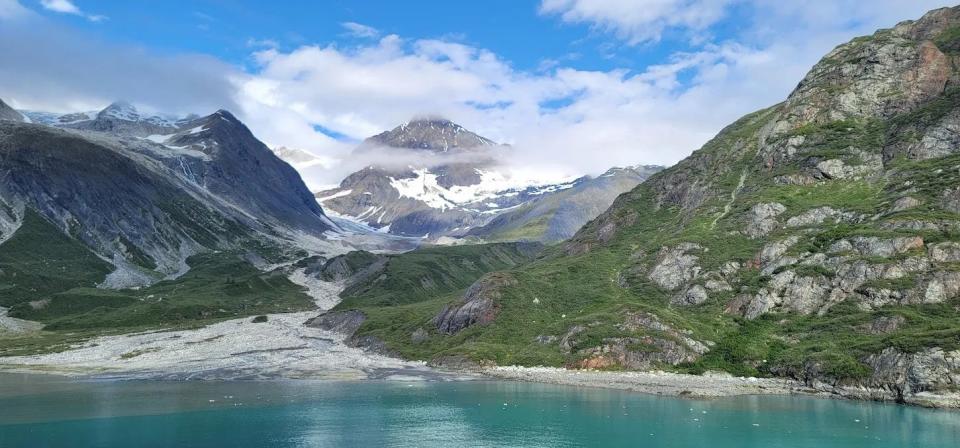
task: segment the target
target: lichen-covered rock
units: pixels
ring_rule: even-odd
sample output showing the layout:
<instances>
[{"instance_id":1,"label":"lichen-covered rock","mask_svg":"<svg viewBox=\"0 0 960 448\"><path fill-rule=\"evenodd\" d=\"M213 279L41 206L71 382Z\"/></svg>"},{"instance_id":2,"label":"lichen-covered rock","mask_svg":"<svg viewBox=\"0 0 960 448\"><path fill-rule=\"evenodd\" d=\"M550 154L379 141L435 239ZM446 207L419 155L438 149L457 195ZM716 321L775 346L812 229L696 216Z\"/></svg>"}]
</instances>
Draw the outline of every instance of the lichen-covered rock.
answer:
<instances>
[{"instance_id":1,"label":"lichen-covered rock","mask_svg":"<svg viewBox=\"0 0 960 448\"><path fill-rule=\"evenodd\" d=\"M914 303L942 303L946 301L960 296L960 272L935 272L926 279L921 287L922 295L913 300Z\"/></svg>"},{"instance_id":2,"label":"lichen-covered rock","mask_svg":"<svg viewBox=\"0 0 960 448\"><path fill-rule=\"evenodd\" d=\"M777 228L778 224L776 217L786 211L786 207L779 203L758 203L751 208L748 214L748 221L743 233L752 238L756 239L765 236Z\"/></svg>"},{"instance_id":3,"label":"lichen-covered rock","mask_svg":"<svg viewBox=\"0 0 960 448\"><path fill-rule=\"evenodd\" d=\"M788 219L784 225L788 228L806 227L823 224L826 220L831 219L838 222L853 222L857 220L859 216L854 213L837 210L827 206L811 209Z\"/></svg>"},{"instance_id":4,"label":"lichen-covered rock","mask_svg":"<svg viewBox=\"0 0 960 448\"><path fill-rule=\"evenodd\" d=\"M960 382L960 351L951 351L947 352L939 348L932 348L916 353L907 354L891 347L884 350L877 354L868 356L864 361L869 365L873 372L866 384L869 386L885 388L894 391L898 394L898 399L902 402L904 394L949 389L955 388Z\"/></svg>"},{"instance_id":5,"label":"lichen-covered rock","mask_svg":"<svg viewBox=\"0 0 960 448\"><path fill-rule=\"evenodd\" d=\"M661 288L668 290L675 290L695 279L701 271L701 267L698 265L699 257L688 252L703 250L699 245L681 244L674 248L663 247L658 255L654 268L650 271L648 278Z\"/></svg>"},{"instance_id":6,"label":"lichen-covered rock","mask_svg":"<svg viewBox=\"0 0 960 448\"><path fill-rule=\"evenodd\" d=\"M446 305L439 314L434 317L433 323L441 333L454 334L472 325L486 325L494 321L500 306L498 301L501 297L503 288L517 283L514 277L507 273L490 273L478 280L468 288L461 299L454 303Z\"/></svg>"},{"instance_id":7,"label":"lichen-covered rock","mask_svg":"<svg viewBox=\"0 0 960 448\"><path fill-rule=\"evenodd\" d=\"M771 273L775 268L791 264L797 260L793 257L785 261L784 256L790 248L798 243L801 238L797 235L792 235L784 239L768 243L762 248L756 259L762 270L766 273Z\"/></svg>"},{"instance_id":8,"label":"lichen-covered rock","mask_svg":"<svg viewBox=\"0 0 960 448\"><path fill-rule=\"evenodd\" d=\"M677 365L696 361L702 355L681 342L668 338L649 336L636 337L612 338L604 339L602 345L579 352L584 358L572 366L576 368L604 368L616 366L637 370L648 370L659 364Z\"/></svg>"},{"instance_id":9,"label":"lichen-covered rock","mask_svg":"<svg viewBox=\"0 0 960 448\"><path fill-rule=\"evenodd\" d=\"M918 207L924 203L922 201L911 196L906 196L896 200L892 205L889 212L898 212L907 210Z\"/></svg>"},{"instance_id":10,"label":"lichen-covered rock","mask_svg":"<svg viewBox=\"0 0 960 448\"><path fill-rule=\"evenodd\" d=\"M823 276L799 276L793 271L788 270L775 275L748 303L741 307L744 317L748 319L754 319L777 308L802 314L810 314L820 309L827 300L832 288L829 280Z\"/></svg>"},{"instance_id":11,"label":"lichen-covered rock","mask_svg":"<svg viewBox=\"0 0 960 448\"><path fill-rule=\"evenodd\" d=\"M576 352L582 359L573 365L578 368L600 368L619 366L631 369L644 370L663 364L676 365L682 363L694 362L709 351L710 342L700 342L690 337L687 332L678 330L663 322L656 315L645 313L629 313L622 324L617 327L622 331L638 333L653 333L625 337L605 338L599 346L584 349Z\"/></svg>"},{"instance_id":12,"label":"lichen-covered rock","mask_svg":"<svg viewBox=\"0 0 960 448\"><path fill-rule=\"evenodd\" d=\"M701 304L707 301L709 297L707 290L701 285L694 285L685 290L680 294L671 299L671 305L684 306L693 306Z\"/></svg>"},{"instance_id":13,"label":"lichen-covered rock","mask_svg":"<svg viewBox=\"0 0 960 448\"><path fill-rule=\"evenodd\" d=\"M847 240L851 245L853 250L862 256L885 257L890 257L908 252L917 249L922 249L924 246L924 241L922 237L914 237L881 238L877 237L854 237Z\"/></svg>"},{"instance_id":14,"label":"lichen-covered rock","mask_svg":"<svg viewBox=\"0 0 960 448\"><path fill-rule=\"evenodd\" d=\"M930 246L928 251L930 259L936 262L960 262L960 243L956 242L945 242L936 244Z\"/></svg>"},{"instance_id":15,"label":"lichen-covered rock","mask_svg":"<svg viewBox=\"0 0 960 448\"><path fill-rule=\"evenodd\" d=\"M863 163L858 165L848 165L843 160L837 159L831 159L820 162L816 165L817 172L814 177L830 180L860 178L881 172L883 168L882 163L882 158L880 155L867 153L859 151L852 152L859 157Z\"/></svg>"},{"instance_id":16,"label":"lichen-covered rock","mask_svg":"<svg viewBox=\"0 0 960 448\"><path fill-rule=\"evenodd\" d=\"M946 210L955 213L960 214L960 187L946 189L941 196L941 205Z\"/></svg>"},{"instance_id":17,"label":"lichen-covered rock","mask_svg":"<svg viewBox=\"0 0 960 448\"><path fill-rule=\"evenodd\" d=\"M893 316L882 316L877 318L868 325L867 325L866 330L868 333L877 335L882 334L887 334L892 333L897 330L900 326L906 322L906 319L902 316L897 315Z\"/></svg>"}]
</instances>

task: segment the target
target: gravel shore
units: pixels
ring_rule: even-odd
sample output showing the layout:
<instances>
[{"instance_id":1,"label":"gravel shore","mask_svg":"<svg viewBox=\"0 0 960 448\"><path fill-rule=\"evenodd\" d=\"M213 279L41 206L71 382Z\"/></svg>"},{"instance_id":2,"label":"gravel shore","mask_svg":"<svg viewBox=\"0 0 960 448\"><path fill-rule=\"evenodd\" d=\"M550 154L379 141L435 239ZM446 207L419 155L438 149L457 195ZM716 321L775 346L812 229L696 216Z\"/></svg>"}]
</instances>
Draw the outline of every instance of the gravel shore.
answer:
<instances>
[{"instance_id":1,"label":"gravel shore","mask_svg":"<svg viewBox=\"0 0 960 448\"><path fill-rule=\"evenodd\" d=\"M577 370L569 370L560 368L503 366L482 369L482 373L487 376L499 379L588 387L595 387L624 390L660 395L683 396L694 398L707 398L742 395L812 393L813 391L794 381L782 379L736 377L726 374L690 375L656 371L648 372L620 372Z\"/></svg>"}]
</instances>

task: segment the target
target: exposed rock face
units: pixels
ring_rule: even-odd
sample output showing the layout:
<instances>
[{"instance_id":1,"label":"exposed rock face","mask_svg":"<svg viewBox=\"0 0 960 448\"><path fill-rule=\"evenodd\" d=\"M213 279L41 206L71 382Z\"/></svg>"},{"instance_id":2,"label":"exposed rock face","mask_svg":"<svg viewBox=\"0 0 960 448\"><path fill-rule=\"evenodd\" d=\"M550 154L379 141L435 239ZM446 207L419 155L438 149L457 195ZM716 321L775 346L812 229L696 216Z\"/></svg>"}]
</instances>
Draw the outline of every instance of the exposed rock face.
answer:
<instances>
[{"instance_id":1,"label":"exposed rock face","mask_svg":"<svg viewBox=\"0 0 960 448\"><path fill-rule=\"evenodd\" d=\"M445 152L457 149L468 149L486 146L493 146L497 144L492 141L467 130L460 126L446 119L429 117L416 119L390 130L369 138L364 142L363 147L369 147L382 146L394 148L422 149L441 152Z\"/></svg>"},{"instance_id":2,"label":"exposed rock face","mask_svg":"<svg viewBox=\"0 0 960 448\"><path fill-rule=\"evenodd\" d=\"M951 212L960 214L960 186L955 188L949 188L944 191L941 197L942 201L942 207L946 210Z\"/></svg>"},{"instance_id":3,"label":"exposed rock face","mask_svg":"<svg viewBox=\"0 0 960 448\"><path fill-rule=\"evenodd\" d=\"M960 242L945 242L932 245L929 248L929 257L936 262L960 262Z\"/></svg>"},{"instance_id":4,"label":"exposed rock face","mask_svg":"<svg viewBox=\"0 0 960 448\"><path fill-rule=\"evenodd\" d=\"M855 237L848 240L853 251L862 256L886 257L890 257L908 252L915 249L921 249L925 246L922 237L903 237L886 239L875 237ZM839 248L835 252L841 252L848 248L843 244L846 240L842 240L835 245Z\"/></svg>"},{"instance_id":5,"label":"exposed rock face","mask_svg":"<svg viewBox=\"0 0 960 448\"><path fill-rule=\"evenodd\" d=\"M349 335L353 335L367 319L365 314L358 310L347 310L336 312L328 312L307 321L307 326Z\"/></svg>"},{"instance_id":6,"label":"exposed rock face","mask_svg":"<svg viewBox=\"0 0 960 448\"><path fill-rule=\"evenodd\" d=\"M707 301L709 298L708 292L704 286L698 285L694 285L675 297L669 302L673 305L684 306L693 306L701 304ZM722 289L719 286L712 289Z\"/></svg>"},{"instance_id":7,"label":"exposed rock face","mask_svg":"<svg viewBox=\"0 0 960 448\"><path fill-rule=\"evenodd\" d=\"M297 264L304 266L306 275L312 276L326 282L344 282L347 287L383 270L388 260L388 256L375 254L365 251L354 251L328 259L322 259L314 261L302 261Z\"/></svg>"},{"instance_id":8,"label":"exposed rock face","mask_svg":"<svg viewBox=\"0 0 960 448\"><path fill-rule=\"evenodd\" d=\"M878 117L887 118L910 110L942 93L947 83L952 77L950 59L931 41L944 29L936 27L926 27L940 15L957 16L957 10L946 9L932 12L921 20L921 25L905 22L890 30L882 30L870 39L861 39L839 46L827 55L809 72L789 98L785 108L790 112L775 128L786 129L813 122L824 122L854 117ZM913 45L917 40L921 41L919 45Z\"/></svg>"},{"instance_id":9,"label":"exposed rock face","mask_svg":"<svg viewBox=\"0 0 960 448\"><path fill-rule=\"evenodd\" d=\"M662 248L658 255L656 264L650 272L648 278L661 288L669 290L674 290L696 278L702 269L698 266L699 256L688 253L703 250L699 245L687 243L679 245L674 248Z\"/></svg>"},{"instance_id":10,"label":"exposed rock face","mask_svg":"<svg viewBox=\"0 0 960 448\"><path fill-rule=\"evenodd\" d=\"M953 388L960 383L960 351L954 351L946 352L939 348L932 348L913 354L905 354L893 348L887 348L878 354L869 356L865 361L874 372L866 385L888 390L897 395L897 400L902 401L905 394Z\"/></svg>"},{"instance_id":11,"label":"exposed rock face","mask_svg":"<svg viewBox=\"0 0 960 448\"><path fill-rule=\"evenodd\" d=\"M25 121L25 117L17 111L9 106L4 102L0 99L0 120L5 120L10 121L21 122Z\"/></svg>"},{"instance_id":12,"label":"exposed rock face","mask_svg":"<svg viewBox=\"0 0 960 448\"><path fill-rule=\"evenodd\" d=\"M452 304L446 305L433 320L434 324L441 333L454 334L472 325L486 325L493 322L499 309L498 301L502 295L501 290L505 287L516 284L516 280L509 274L503 273L492 273L486 275L469 287L460 300Z\"/></svg>"},{"instance_id":13,"label":"exposed rock face","mask_svg":"<svg viewBox=\"0 0 960 448\"><path fill-rule=\"evenodd\" d=\"M824 207L819 207L808 210L796 216L789 218L786 222L786 227L791 228L804 227L818 225L822 224L828 220L833 220L837 222L853 222L859 219L858 214L833 209L832 207L826 206Z\"/></svg>"},{"instance_id":14,"label":"exposed rock face","mask_svg":"<svg viewBox=\"0 0 960 448\"><path fill-rule=\"evenodd\" d=\"M753 206L749 213L749 220L744 231L746 235L755 239L765 236L775 229L778 225L776 218L787 209L784 205L777 203L761 203Z\"/></svg>"},{"instance_id":15,"label":"exposed rock face","mask_svg":"<svg viewBox=\"0 0 960 448\"><path fill-rule=\"evenodd\" d=\"M885 316L879 317L872 322L866 329L870 334L887 334L895 332L898 328L906 322L906 318L899 316Z\"/></svg>"},{"instance_id":16,"label":"exposed rock face","mask_svg":"<svg viewBox=\"0 0 960 448\"><path fill-rule=\"evenodd\" d=\"M579 368L601 368L617 366L640 370L649 369L661 364L674 365L693 362L709 351L708 345L695 340L685 334L662 322L654 315L641 313L627 315L624 323L620 326L623 330L633 332L653 332L657 335L646 335L631 337L606 338L600 346L577 351L583 358L573 366Z\"/></svg>"},{"instance_id":17,"label":"exposed rock face","mask_svg":"<svg viewBox=\"0 0 960 448\"><path fill-rule=\"evenodd\" d=\"M915 208L923 204L924 203L920 200L910 196L906 196L901 198L900 198L893 203L891 207L890 212L899 212Z\"/></svg>"}]
</instances>

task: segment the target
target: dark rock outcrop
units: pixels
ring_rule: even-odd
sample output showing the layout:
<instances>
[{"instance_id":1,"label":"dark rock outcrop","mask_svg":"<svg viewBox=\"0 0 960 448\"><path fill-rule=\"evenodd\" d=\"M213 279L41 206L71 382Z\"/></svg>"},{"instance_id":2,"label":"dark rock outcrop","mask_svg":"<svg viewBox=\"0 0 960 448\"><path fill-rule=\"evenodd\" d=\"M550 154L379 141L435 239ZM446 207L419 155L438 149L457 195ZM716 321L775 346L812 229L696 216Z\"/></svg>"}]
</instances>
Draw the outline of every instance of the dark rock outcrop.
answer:
<instances>
[{"instance_id":1,"label":"dark rock outcrop","mask_svg":"<svg viewBox=\"0 0 960 448\"><path fill-rule=\"evenodd\" d=\"M485 325L493 322L499 309L498 301L501 296L502 288L513 285L517 282L510 274L502 273L491 273L483 277L468 288L461 299L454 303L446 305L432 321L440 333L453 334L473 325Z\"/></svg>"},{"instance_id":2,"label":"dark rock outcrop","mask_svg":"<svg viewBox=\"0 0 960 448\"><path fill-rule=\"evenodd\" d=\"M311 319L304 324L309 327L318 328L326 331L330 331L352 336L367 319L366 315L362 312L358 310L345 310L347 311L328 312Z\"/></svg>"}]
</instances>

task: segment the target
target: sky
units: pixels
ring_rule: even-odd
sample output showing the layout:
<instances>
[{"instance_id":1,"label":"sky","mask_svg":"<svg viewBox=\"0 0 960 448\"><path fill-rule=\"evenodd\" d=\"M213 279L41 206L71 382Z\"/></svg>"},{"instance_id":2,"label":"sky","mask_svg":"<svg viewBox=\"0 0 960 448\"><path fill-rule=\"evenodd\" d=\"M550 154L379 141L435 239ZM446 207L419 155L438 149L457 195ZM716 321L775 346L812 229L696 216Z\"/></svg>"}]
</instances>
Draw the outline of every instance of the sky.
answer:
<instances>
[{"instance_id":1,"label":"sky","mask_svg":"<svg viewBox=\"0 0 960 448\"><path fill-rule=\"evenodd\" d=\"M0 97L16 108L57 112L97 110L120 98L152 112L205 114L224 107L236 114L265 144L307 150L322 159L304 178L314 188L337 183L351 170L350 151L361 140L420 115L442 115L488 138L511 145L508 163L518 172L547 179L600 173L613 166L677 163L738 117L784 100L812 65L836 45L950 3L931 0L635 0L344 1L146 0L0 0Z\"/></svg>"}]
</instances>

